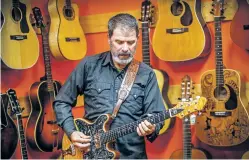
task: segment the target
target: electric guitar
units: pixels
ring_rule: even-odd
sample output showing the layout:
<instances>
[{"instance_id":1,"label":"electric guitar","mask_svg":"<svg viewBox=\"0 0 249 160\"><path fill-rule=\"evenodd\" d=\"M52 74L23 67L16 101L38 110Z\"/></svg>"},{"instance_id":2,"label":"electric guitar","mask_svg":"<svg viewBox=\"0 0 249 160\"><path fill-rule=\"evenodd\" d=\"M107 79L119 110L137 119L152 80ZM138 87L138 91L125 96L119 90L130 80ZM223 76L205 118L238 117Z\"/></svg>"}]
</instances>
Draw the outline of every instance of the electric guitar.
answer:
<instances>
[{"instance_id":1,"label":"electric guitar","mask_svg":"<svg viewBox=\"0 0 249 160\"><path fill-rule=\"evenodd\" d=\"M23 124L22 120L22 116L21 116L23 109L20 108L19 102L17 98L16 91L12 89L10 89L7 91L7 95L8 95L11 108L11 112L16 115L18 130L19 137L20 141L21 153L22 159L28 159L28 154L26 145L26 141L25 137Z\"/></svg>"},{"instance_id":2,"label":"electric guitar","mask_svg":"<svg viewBox=\"0 0 249 160\"><path fill-rule=\"evenodd\" d=\"M48 10L50 15L51 21L51 23L49 33L49 44L52 55L57 59L68 60L78 60L83 58L86 54L87 46L85 36L82 28L79 21L79 10L77 5L75 4L71 4L71 0L49 0L48 5Z\"/></svg>"},{"instance_id":3,"label":"electric guitar","mask_svg":"<svg viewBox=\"0 0 249 160\"><path fill-rule=\"evenodd\" d=\"M150 66L150 54L149 31L149 24L151 21L151 2L148 0L144 0L146 1L142 2L141 14L141 18L140 20L142 24L142 46L143 62L148 65ZM153 69L156 75L157 81L164 100L164 104L166 111L168 108L169 110L168 105L172 105L171 104L167 95L169 83L169 77L167 73L161 70ZM160 130L159 134L165 133L167 130L173 126L173 120L171 119L167 119L169 120L165 120L163 128ZM166 101L167 103L167 104L165 103Z\"/></svg>"},{"instance_id":4,"label":"electric guitar","mask_svg":"<svg viewBox=\"0 0 249 160\"><path fill-rule=\"evenodd\" d=\"M1 94L1 159L10 159L12 155L13 155L16 149L18 141L18 133L17 128L13 120L9 114L8 112L9 102L8 95L6 94Z\"/></svg>"},{"instance_id":5,"label":"electric guitar","mask_svg":"<svg viewBox=\"0 0 249 160\"><path fill-rule=\"evenodd\" d=\"M249 0L238 0L239 7L231 23L230 33L231 37L231 38L235 44L244 49L249 50L249 13Z\"/></svg>"},{"instance_id":6,"label":"electric guitar","mask_svg":"<svg viewBox=\"0 0 249 160\"><path fill-rule=\"evenodd\" d=\"M197 117L196 130L196 136L203 142L209 145L214 146L232 146L240 144L248 138L249 134L249 124L248 107L245 106L249 104L245 95L245 84L242 80L239 72L235 70L229 69L224 69L223 63L222 50L222 37L221 22L224 17L223 16L224 11L223 6L224 3L223 0L215 0L212 5L214 7L211 12L214 16L215 35L215 39L216 69L207 71L201 76L201 82L202 96L206 97L208 101L201 115Z\"/></svg>"},{"instance_id":7,"label":"electric guitar","mask_svg":"<svg viewBox=\"0 0 249 160\"><path fill-rule=\"evenodd\" d=\"M202 17L201 12L201 0L157 0L158 6L159 15L155 30L153 37L153 48L156 56L165 61L170 61L174 62L191 60L196 58L205 56L209 53L211 45L210 44L210 34L208 29Z\"/></svg>"},{"instance_id":8,"label":"electric guitar","mask_svg":"<svg viewBox=\"0 0 249 160\"><path fill-rule=\"evenodd\" d=\"M74 120L75 125L78 131L83 132L84 134L92 137L91 144L90 148L91 148L90 152L83 154L79 149L74 147L71 143L67 136L68 135L64 135L63 140L63 145L62 152L64 159L119 159L119 152L114 150L112 147L113 145L112 143L118 138L126 135L136 131L137 126L143 121L147 120L153 124L159 123L165 120L176 116L177 117L182 118L187 115L194 112L202 109L206 103L206 98L202 97L197 97L197 99L191 102L182 102L177 105L173 108L165 111L164 112L160 112L144 118L140 120L121 126L112 130L109 130L112 119L110 114L104 114L99 116L93 123L85 119L79 118Z\"/></svg>"},{"instance_id":9,"label":"electric guitar","mask_svg":"<svg viewBox=\"0 0 249 160\"><path fill-rule=\"evenodd\" d=\"M39 8L35 7L33 10L34 16L36 20L37 25L41 30L42 37L43 51L45 67L45 76L41 78L41 81L33 83L30 89L29 98L31 106L31 111L27 123L27 130L26 134L28 143L33 149L44 152L50 152L55 151L61 148L63 133L62 129L57 125L55 115L52 104L58 92L62 85L57 81L53 81L50 60L50 55L48 43L48 34L47 29L43 22L43 18L41 12Z\"/></svg>"},{"instance_id":10,"label":"electric guitar","mask_svg":"<svg viewBox=\"0 0 249 160\"><path fill-rule=\"evenodd\" d=\"M174 151L170 157L170 159L207 159L207 157L204 152L198 149L196 149L192 147L191 138L191 119L189 115L187 115L183 118L182 122L183 126L183 149ZM192 82L190 77L187 74L182 80L181 89L182 87L182 92L181 101L186 102L190 102L192 98L191 90L193 86L192 87Z\"/></svg>"},{"instance_id":11,"label":"electric guitar","mask_svg":"<svg viewBox=\"0 0 249 160\"><path fill-rule=\"evenodd\" d=\"M4 21L3 25L1 29L1 58L3 66L13 69L24 69L31 68L37 62L39 54L39 42L35 32L33 29L29 19L31 9L30 4L31 4L29 0L2 0L1 3L5 5L1 9L3 13Z\"/></svg>"}]
</instances>

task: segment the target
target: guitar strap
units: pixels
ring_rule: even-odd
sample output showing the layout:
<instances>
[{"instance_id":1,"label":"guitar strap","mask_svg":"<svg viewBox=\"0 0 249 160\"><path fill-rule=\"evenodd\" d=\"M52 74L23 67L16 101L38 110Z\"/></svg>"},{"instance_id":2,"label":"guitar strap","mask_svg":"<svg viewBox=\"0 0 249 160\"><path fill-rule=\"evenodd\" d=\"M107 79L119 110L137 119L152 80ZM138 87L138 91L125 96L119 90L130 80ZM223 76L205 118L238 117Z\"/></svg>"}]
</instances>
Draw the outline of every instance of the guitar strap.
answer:
<instances>
[{"instance_id":1,"label":"guitar strap","mask_svg":"<svg viewBox=\"0 0 249 160\"><path fill-rule=\"evenodd\" d=\"M112 116L113 120L116 116L118 111L119 111L120 107L123 102L128 96L134 82L139 68L139 61L138 61L134 59L133 60L129 66L126 73L121 85L121 86L118 93L118 100L116 104L116 105L113 110Z\"/></svg>"}]
</instances>

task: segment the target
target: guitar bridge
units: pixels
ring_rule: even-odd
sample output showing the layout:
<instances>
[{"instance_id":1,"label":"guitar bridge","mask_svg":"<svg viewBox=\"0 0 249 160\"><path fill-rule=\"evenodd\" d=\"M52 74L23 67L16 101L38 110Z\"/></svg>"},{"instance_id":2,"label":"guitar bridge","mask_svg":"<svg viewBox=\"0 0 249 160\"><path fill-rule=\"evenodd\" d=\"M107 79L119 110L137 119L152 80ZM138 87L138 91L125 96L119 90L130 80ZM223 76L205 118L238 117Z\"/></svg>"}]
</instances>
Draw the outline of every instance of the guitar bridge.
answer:
<instances>
[{"instance_id":1,"label":"guitar bridge","mask_svg":"<svg viewBox=\"0 0 249 160\"><path fill-rule=\"evenodd\" d=\"M171 29L166 29L166 33L173 34L180 34L186 32L190 31L189 30L188 28L173 28Z\"/></svg>"},{"instance_id":2,"label":"guitar bridge","mask_svg":"<svg viewBox=\"0 0 249 160\"><path fill-rule=\"evenodd\" d=\"M213 111L215 112L210 112L210 115L216 117L225 117L232 116L232 112L228 111Z\"/></svg>"},{"instance_id":3,"label":"guitar bridge","mask_svg":"<svg viewBox=\"0 0 249 160\"><path fill-rule=\"evenodd\" d=\"M11 40L15 40L19 41L22 40L27 39L27 35L11 35L10 38Z\"/></svg>"},{"instance_id":4,"label":"guitar bridge","mask_svg":"<svg viewBox=\"0 0 249 160\"><path fill-rule=\"evenodd\" d=\"M79 42L80 40L80 38L78 37L67 37L65 38L66 42L75 42L73 41Z\"/></svg>"}]
</instances>

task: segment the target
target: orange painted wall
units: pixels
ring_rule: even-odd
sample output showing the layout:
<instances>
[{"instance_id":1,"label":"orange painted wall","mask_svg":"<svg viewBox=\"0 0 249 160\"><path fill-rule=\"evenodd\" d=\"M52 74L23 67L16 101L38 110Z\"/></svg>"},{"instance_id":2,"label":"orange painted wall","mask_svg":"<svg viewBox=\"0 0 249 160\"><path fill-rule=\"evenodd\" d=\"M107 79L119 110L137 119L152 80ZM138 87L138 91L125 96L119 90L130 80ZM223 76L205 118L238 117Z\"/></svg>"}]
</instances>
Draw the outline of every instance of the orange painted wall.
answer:
<instances>
[{"instance_id":1,"label":"orange painted wall","mask_svg":"<svg viewBox=\"0 0 249 160\"><path fill-rule=\"evenodd\" d=\"M166 71L170 77L170 85L179 85L182 77L187 74L190 75L194 82L200 83L200 76L204 71L213 69L215 68L214 59L214 44L212 43L212 50L209 56L201 59L180 63L171 63L162 61L157 58L151 48L151 61L153 67ZM16 90L19 97L23 97L28 95L29 89L32 83L39 81L39 78L44 75L44 68L42 50L40 46L40 56L38 61L31 69L21 70L1 69L1 92L5 92L8 88L12 88ZM230 38L230 21L222 23L223 37L223 45L224 63L227 68L238 70L245 76L245 81L249 82L249 53L235 45ZM80 16L112 12L116 12L140 9L142 0L124 0L120 1L114 0L72 0L72 2L76 2L79 6L80 10ZM169 158L172 152L182 147L182 123L178 118L173 128L166 133L162 135L153 143L147 142L147 151L149 158ZM231 159L236 158L241 158L241 156L245 151L249 150L249 143L248 141L240 145L233 147L212 147L202 143L193 135L193 142L197 148L198 147L205 149L210 152L213 158L227 158ZM59 61L51 57L53 79L60 81L63 83L78 63L80 61ZM86 34L88 51L87 49L87 55L92 55L109 49L107 41L107 33L98 33L94 34ZM43 153L35 151L31 148L28 147L30 158L55 158L60 153ZM32 7L36 6L42 9L43 15L48 15L47 6L48 0L32 0ZM78 107L73 110L75 117L83 117L83 107ZM135 58L141 60L142 55L141 50L141 37L139 40L138 48ZM212 22L208 24L212 37L212 40L214 39L214 27ZM20 158L20 147L18 147L13 157L11 158ZM156 0L152 0L152 3L156 5ZM24 122L25 124L28 118L24 118ZM40 41L41 45L41 36L38 36ZM151 36L154 34L152 29ZM193 126L193 134L195 130Z\"/></svg>"}]
</instances>

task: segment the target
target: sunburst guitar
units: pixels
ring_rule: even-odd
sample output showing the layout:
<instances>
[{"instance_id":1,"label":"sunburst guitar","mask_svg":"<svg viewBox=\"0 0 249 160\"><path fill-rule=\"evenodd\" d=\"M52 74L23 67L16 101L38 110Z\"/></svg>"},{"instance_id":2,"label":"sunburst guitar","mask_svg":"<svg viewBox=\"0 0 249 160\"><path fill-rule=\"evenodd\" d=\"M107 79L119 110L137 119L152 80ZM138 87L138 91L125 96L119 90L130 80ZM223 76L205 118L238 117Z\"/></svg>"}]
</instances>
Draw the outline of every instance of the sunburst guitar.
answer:
<instances>
[{"instance_id":1,"label":"sunburst guitar","mask_svg":"<svg viewBox=\"0 0 249 160\"><path fill-rule=\"evenodd\" d=\"M157 57L159 57L161 60L174 62L191 60L197 58L205 56L209 53L211 45L210 44L210 34L208 29L202 17L201 12L201 0L157 0L159 13L153 37L153 49Z\"/></svg>"},{"instance_id":2,"label":"sunburst guitar","mask_svg":"<svg viewBox=\"0 0 249 160\"><path fill-rule=\"evenodd\" d=\"M224 69L223 63L222 52L222 39L221 22L223 18L223 1L219 0L214 0L213 5L214 7L212 13L214 14L215 28L215 39L216 69L207 71L201 76L201 82L202 96L206 97L208 101L201 115L197 116L196 131L196 136L203 142L209 145L214 146L232 146L240 144L248 139L249 134L249 125L248 106L248 102L245 95L245 84L239 72L235 70L229 69Z\"/></svg>"},{"instance_id":3,"label":"sunburst guitar","mask_svg":"<svg viewBox=\"0 0 249 160\"><path fill-rule=\"evenodd\" d=\"M49 33L49 46L52 54L56 59L65 60L78 60L83 58L86 54L87 45L84 33L79 21L79 9L77 5L71 3L71 0L49 0L48 5L48 9L51 20L50 28Z\"/></svg>"},{"instance_id":4,"label":"sunburst guitar","mask_svg":"<svg viewBox=\"0 0 249 160\"><path fill-rule=\"evenodd\" d=\"M140 19L142 26L142 46L143 62L148 65L150 66L150 52L149 33L149 25L151 21L152 17L151 15L152 7L151 2L148 0L144 0L146 1L142 2L141 13L141 19ZM155 72L159 88L162 94L165 109L169 109L169 108L171 104L169 100L167 92L168 92L169 81L169 77L167 73L161 70L153 69L154 73ZM162 128L159 133L159 134L163 134L164 133L173 126L174 122L174 119L168 119L164 121L164 124Z\"/></svg>"},{"instance_id":5,"label":"sunburst guitar","mask_svg":"<svg viewBox=\"0 0 249 160\"><path fill-rule=\"evenodd\" d=\"M35 65L38 59L39 53L39 42L35 32L32 27L31 22L30 24L29 18L31 10L31 4L29 0L0 0L4 6L1 8L2 12L2 16L4 20L3 25L1 29L1 59L4 65L12 69L25 69L30 68Z\"/></svg>"}]
</instances>

